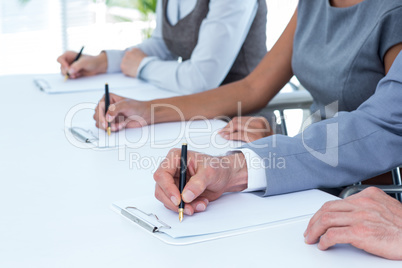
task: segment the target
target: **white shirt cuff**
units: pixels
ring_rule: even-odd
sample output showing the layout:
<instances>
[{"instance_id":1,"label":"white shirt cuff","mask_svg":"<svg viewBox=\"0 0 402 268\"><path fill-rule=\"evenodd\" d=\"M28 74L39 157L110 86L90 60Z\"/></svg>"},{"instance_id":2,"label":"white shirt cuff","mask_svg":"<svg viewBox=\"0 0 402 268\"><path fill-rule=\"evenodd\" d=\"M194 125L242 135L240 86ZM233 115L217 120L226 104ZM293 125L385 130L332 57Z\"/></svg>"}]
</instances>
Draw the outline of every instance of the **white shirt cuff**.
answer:
<instances>
[{"instance_id":1,"label":"white shirt cuff","mask_svg":"<svg viewBox=\"0 0 402 268\"><path fill-rule=\"evenodd\" d=\"M243 192L250 192L257 191L266 190L267 186L266 173L264 168L264 164L262 158L253 151L245 148L242 148L235 151L228 152L229 154L238 151L242 152L245 158L247 164L248 174L248 185L247 189L243 190Z\"/></svg>"},{"instance_id":2,"label":"white shirt cuff","mask_svg":"<svg viewBox=\"0 0 402 268\"><path fill-rule=\"evenodd\" d=\"M104 52L106 53L107 57L108 65L107 69L107 73L112 73L121 72L121 70L120 66L123 58L125 54L125 50L105 50Z\"/></svg>"}]
</instances>

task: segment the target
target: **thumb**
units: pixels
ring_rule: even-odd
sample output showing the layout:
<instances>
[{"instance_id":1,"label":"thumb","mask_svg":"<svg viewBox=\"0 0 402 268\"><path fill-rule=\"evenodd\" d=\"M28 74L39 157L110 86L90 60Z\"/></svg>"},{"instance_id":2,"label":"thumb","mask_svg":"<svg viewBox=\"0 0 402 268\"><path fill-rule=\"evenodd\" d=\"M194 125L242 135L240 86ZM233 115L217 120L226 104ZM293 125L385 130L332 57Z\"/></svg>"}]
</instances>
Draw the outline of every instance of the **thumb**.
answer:
<instances>
[{"instance_id":1,"label":"thumb","mask_svg":"<svg viewBox=\"0 0 402 268\"><path fill-rule=\"evenodd\" d=\"M205 176L199 173L195 174L197 175L192 176L188 182L187 183L182 193L182 198L185 203L189 203L196 199L198 197L203 193L204 193L207 187L207 182L206 184Z\"/></svg>"},{"instance_id":2,"label":"thumb","mask_svg":"<svg viewBox=\"0 0 402 268\"><path fill-rule=\"evenodd\" d=\"M124 99L123 101L119 101L110 105L106 115L106 119L109 123L110 122L114 121L115 117L120 114L125 114L127 111L128 110L127 103Z\"/></svg>"}]
</instances>

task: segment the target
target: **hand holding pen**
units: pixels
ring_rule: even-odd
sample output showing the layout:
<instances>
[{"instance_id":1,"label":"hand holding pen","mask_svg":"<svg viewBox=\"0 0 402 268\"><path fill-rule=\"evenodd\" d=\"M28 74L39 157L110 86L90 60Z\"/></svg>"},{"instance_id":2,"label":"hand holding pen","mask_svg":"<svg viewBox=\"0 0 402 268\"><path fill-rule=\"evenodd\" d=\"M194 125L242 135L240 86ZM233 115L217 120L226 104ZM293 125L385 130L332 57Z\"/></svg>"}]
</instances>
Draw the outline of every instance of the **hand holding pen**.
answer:
<instances>
[{"instance_id":1,"label":"hand holding pen","mask_svg":"<svg viewBox=\"0 0 402 268\"><path fill-rule=\"evenodd\" d=\"M92 76L97 74L106 73L108 64L107 61L107 57L105 51L96 56L92 56L78 53L73 51L67 51L60 56L59 56L57 60L60 64L61 73L65 76L65 75L69 74L69 78L74 79L81 77L88 76ZM80 55L80 57L77 56Z\"/></svg>"},{"instance_id":2,"label":"hand holding pen","mask_svg":"<svg viewBox=\"0 0 402 268\"><path fill-rule=\"evenodd\" d=\"M81 49L74 59L72 63L76 62L77 61L78 61L82 54L84 47L83 45ZM70 76L70 74L68 70L67 73L65 75L65 82Z\"/></svg>"}]
</instances>

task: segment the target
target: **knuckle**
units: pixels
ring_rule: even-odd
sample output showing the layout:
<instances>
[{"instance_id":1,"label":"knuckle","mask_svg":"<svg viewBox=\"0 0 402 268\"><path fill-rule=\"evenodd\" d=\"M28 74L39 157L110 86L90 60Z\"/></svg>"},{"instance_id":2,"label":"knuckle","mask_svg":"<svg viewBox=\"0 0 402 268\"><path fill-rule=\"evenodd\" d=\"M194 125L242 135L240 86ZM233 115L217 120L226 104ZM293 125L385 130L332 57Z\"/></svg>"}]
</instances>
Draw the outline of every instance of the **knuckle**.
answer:
<instances>
[{"instance_id":1,"label":"knuckle","mask_svg":"<svg viewBox=\"0 0 402 268\"><path fill-rule=\"evenodd\" d=\"M337 231L336 233L335 229L329 229L325 234L325 236L320 240L325 240L321 242L324 242L326 245L328 242L329 241L333 241L337 236Z\"/></svg>"},{"instance_id":2,"label":"knuckle","mask_svg":"<svg viewBox=\"0 0 402 268\"><path fill-rule=\"evenodd\" d=\"M380 188L374 187L370 187L365 190L367 194L372 195L378 194L383 192L381 191L383 190L378 189Z\"/></svg>"},{"instance_id":3,"label":"knuckle","mask_svg":"<svg viewBox=\"0 0 402 268\"><path fill-rule=\"evenodd\" d=\"M322 225L327 226L331 224L333 220L333 214L329 212L324 212L326 213L323 213L319 220L319 223Z\"/></svg>"},{"instance_id":4,"label":"knuckle","mask_svg":"<svg viewBox=\"0 0 402 268\"><path fill-rule=\"evenodd\" d=\"M325 203L324 204L321 209L324 211L329 211L332 206L333 202L334 201L329 201Z\"/></svg>"},{"instance_id":5,"label":"knuckle","mask_svg":"<svg viewBox=\"0 0 402 268\"><path fill-rule=\"evenodd\" d=\"M154 173L153 177L154 179L157 183L161 181L163 177L161 174L160 167L159 167L157 171Z\"/></svg>"},{"instance_id":6,"label":"knuckle","mask_svg":"<svg viewBox=\"0 0 402 268\"><path fill-rule=\"evenodd\" d=\"M205 179L199 179L197 180L193 180L192 183L193 188L192 186L192 188L196 189L201 190L206 188L206 184Z\"/></svg>"}]
</instances>

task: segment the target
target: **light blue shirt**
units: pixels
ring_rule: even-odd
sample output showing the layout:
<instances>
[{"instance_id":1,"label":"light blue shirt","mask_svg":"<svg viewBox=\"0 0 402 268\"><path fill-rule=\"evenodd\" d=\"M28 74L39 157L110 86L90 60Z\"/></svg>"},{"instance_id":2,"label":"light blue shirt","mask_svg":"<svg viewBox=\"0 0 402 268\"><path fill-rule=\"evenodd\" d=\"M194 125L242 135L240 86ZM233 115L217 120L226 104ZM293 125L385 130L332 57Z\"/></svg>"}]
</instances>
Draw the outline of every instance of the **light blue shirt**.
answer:
<instances>
[{"instance_id":1,"label":"light blue shirt","mask_svg":"<svg viewBox=\"0 0 402 268\"><path fill-rule=\"evenodd\" d=\"M162 1L158 1L156 13L156 27L151 38L136 46L148 55L141 63L138 70L137 77L162 88L186 94L191 94L214 88L220 85L230 70L246 38L259 6L257 0L210 0L208 16L201 23L198 42L189 60L181 62L167 49L162 36ZM190 13L196 5L197 0L168 0L167 18L173 25ZM106 50L108 61L108 72L121 72L120 65L126 51Z\"/></svg>"}]
</instances>

